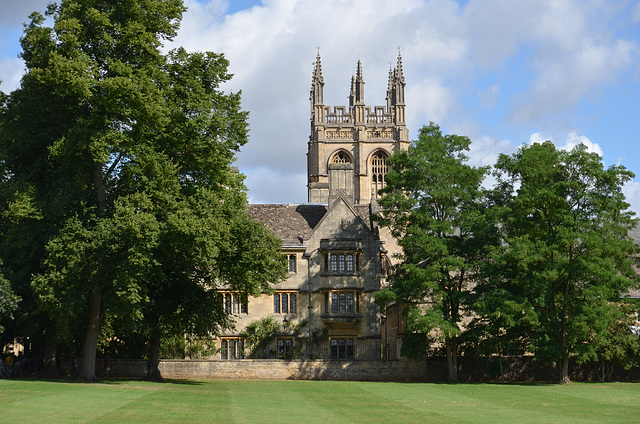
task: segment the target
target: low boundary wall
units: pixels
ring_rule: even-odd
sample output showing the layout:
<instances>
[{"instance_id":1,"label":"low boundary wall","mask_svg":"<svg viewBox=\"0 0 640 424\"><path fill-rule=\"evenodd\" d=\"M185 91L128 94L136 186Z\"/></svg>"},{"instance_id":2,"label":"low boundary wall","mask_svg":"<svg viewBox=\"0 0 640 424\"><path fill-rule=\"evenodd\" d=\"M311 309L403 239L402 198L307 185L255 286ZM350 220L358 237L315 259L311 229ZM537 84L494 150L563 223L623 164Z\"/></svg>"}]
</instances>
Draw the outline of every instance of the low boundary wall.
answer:
<instances>
[{"instance_id":1,"label":"low boundary wall","mask_svg":"<svg viewBox=\"0 0 640 424\"><path fill-rule=\"evenodd\" d=\"M177 379L235 379L258 380L348 380L371 381L426 381L430 380L424 361L356 361L310 360L243 359L239 360L161 360L159 366L161 374L164 378ZM111 359L109 377L146 377L147 363L142 360L123 360ZM98 368L101 361L97 360L97 375L103 375L102 367Z\"/></svg>"},{"instance_id":2,"label":"low boundary wall","mask_svg":"<svg viewBox=\"0 0 640 424\"><path fill-rule=\"evenodd\" d=\"M201 378L224 379L295 380L329 380L388 381L424 381L429 379L423 362L405 361L343 361L321 360L257 360L247 359L232 361L181 361L177 360L161 361L160 370L163 376L169 378L194 378L194 374Z\"/></svg>"},{"instance_id":3,"label":"low boundary wall","mask_svg":"<svg viewBox=\"0 0 640 424\"><path fill-rule=\"evenodd\" d=\"M361 360L345 361L320 359L308 360L245 359L239 360L161 360L159 368L163 377L173 379L234 379L257 380L339 380L412 382L447 381L447 367L445 358L428 358L420 360L394 360L390 361L378 360L373 361ZM531 357L504 359L504 376L506 381L557 381L555 368L532 361ZM458 381L496 381L500 378L495 359L485 358L459 358ZM122 360L112 359L110 363L111 369L109 377L145 378L148 364L143 360ZM570 364L570 379L577 381L597 381L598 377L593 364ZM618 370L611 376L611 380L624 381L640 381L640 367L629 370ZM102 361L97 359L97 376L103 376Z\"/></svg>"}]
</instances>

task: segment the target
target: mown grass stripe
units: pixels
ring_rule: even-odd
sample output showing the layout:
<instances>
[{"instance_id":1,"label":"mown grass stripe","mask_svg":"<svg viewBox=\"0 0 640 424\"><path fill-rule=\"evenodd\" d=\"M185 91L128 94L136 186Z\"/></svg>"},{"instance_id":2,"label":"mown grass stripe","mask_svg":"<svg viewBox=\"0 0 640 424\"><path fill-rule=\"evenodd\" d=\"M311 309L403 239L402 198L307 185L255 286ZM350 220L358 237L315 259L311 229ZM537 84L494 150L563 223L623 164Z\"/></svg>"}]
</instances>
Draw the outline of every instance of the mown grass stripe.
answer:
<instances>
[{"instance_id":1,"label":"mown grass stripe","mask_svg":"<svg viewBox=\"0 0 640 424\"><path fill-rule=\"evenodd\" d=\"M593 384L575 383L568 385L544 384L427 384L309 381L171 381L163 384L126 380L113 380L100 384L89 384L32 380L0 380L0 416L3 422L40 423L94 422L165 423L179 422L200 423L220 422L233 423L269 423L300 422L304 424L324 423L476 423L480 422L505 423L553 422L562 423L597 422L640 423L640 384L628 383Z\"/></svg>"}]
</instances>

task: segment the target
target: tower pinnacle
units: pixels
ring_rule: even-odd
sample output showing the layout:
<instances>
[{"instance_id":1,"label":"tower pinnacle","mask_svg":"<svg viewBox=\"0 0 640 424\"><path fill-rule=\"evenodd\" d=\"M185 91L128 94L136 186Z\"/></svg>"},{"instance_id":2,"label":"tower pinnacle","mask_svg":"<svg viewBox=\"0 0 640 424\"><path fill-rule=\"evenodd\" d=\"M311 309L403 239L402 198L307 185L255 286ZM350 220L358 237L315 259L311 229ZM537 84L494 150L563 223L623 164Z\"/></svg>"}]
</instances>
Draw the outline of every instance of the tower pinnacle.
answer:
<instances>
[{"instance_id":1,"label":"tower pinnacle","mask_svg":"<svg viewBox=\"0 0 640 424\"><path fill-rule=\"evenodd\" d=\"M312 84L310 96L311 103L314 105L317 104L323 104L323 97L324 79L322 74L322 70L321 59L319 51L318 51L312 77Z\"/></svg>"},{"instance_id":2,"label":"tower pinnacle","mask_svg":"<svg viewBox=\"0 0 640 424\"><path fill-rule=\"evenodd\" d=\"M355 104L364 104L364 83L362 69L362 65L360 60L358 60L355 81Z\"/></svg>"}]
</instances>

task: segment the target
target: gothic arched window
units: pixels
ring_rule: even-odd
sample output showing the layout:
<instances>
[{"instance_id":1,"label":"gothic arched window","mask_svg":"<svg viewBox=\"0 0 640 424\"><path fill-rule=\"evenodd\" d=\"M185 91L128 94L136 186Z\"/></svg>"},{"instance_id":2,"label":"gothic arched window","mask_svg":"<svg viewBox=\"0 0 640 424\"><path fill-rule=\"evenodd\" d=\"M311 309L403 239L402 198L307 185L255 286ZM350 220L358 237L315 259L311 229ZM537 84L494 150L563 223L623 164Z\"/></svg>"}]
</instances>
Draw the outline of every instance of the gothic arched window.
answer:
<instances>
[{"instance_id":1,"label":"gothic arched window","mask_svg":"<svg viewBox=\"0 0 640 424\"><path fill-rule=\"evenodd\" d=\"M377 198L379 197L378 191L385 186L385 176L388 171L388 167L386 163L388 156L385 152L381 151L377 151L372 157L371 162L371 186L373 195Z\"/></svg>"},{"instance_id":2,"label":"gothic arched window","mask_svg":"<svg viewBox=\"0 0 640 424\"><path fill-rule=\"evenodd\" d=\"M350 156L345 152L343 151L338 151L333 157L331 161L332 164L343 164L352 163Z\"/></svg>"}]
</instances>

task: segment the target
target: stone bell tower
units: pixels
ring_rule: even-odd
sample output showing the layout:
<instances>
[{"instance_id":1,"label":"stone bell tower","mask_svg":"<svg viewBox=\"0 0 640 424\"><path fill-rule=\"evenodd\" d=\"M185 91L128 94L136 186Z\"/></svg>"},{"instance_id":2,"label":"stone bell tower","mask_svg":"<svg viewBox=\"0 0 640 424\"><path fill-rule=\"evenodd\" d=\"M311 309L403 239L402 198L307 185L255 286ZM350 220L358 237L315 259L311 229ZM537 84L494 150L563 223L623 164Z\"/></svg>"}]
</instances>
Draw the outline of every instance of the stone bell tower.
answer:
<instances>
[{"instance_id":1,"label":"stone bell tower","mask_svg":"<svg viewBox=\"0 0 640 424\"><path fill-rule=\"evenodd\" d=\"M390 68L386 100L386 106L366 106L364 99L364 82L361 62L358 60L355 76L352 76L348 107L342 106L325 106L323 98L324 80L322 74L321 58L318 52L313 73L310 98L311 106L311 132L308 145L307 161L308 179L308 202L313 203L329 203L334 197L345 196L355 204L369 204L385 184L384 180L387 169L386 159L396 151L408 148L409 142L405 119L404 89L406 84L403 72L401 54L398 55L396 67Z\"/></svg>"}]
</instances>

